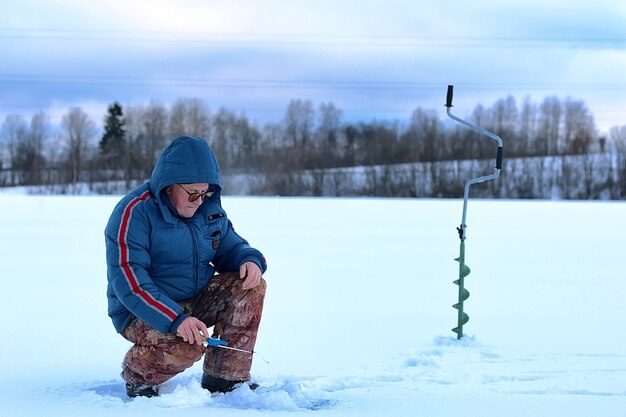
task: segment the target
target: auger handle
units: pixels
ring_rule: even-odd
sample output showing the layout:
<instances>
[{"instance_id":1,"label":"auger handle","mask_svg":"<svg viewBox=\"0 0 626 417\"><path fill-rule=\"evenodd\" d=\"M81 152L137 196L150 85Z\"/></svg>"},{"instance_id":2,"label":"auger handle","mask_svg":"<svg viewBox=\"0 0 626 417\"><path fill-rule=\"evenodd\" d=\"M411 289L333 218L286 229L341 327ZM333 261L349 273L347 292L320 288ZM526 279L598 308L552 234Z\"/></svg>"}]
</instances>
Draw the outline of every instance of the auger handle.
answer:
<instances>
[{"instance_id":1,"label":"auger handle","mask_svg":"<svg viewBox=\"0 0 626 417\"><path fill-rule=\"evenodd\" d=\"M497 170L501 170L502 166L503 152L503 147L504 146L500 145L497 150L496 163L496 168Z\"/></svg>"},{"instance_id":2,"label":"auger handle","mask_svg":"<svg viewBox=\"0 0 626 417\"><path fill-rule=\"evenodd\" d=\"M447 92L446 102L445 106L449 108L453 106L452 104L453 96L453 85L448 85Z\"/></svg>"},{"instance_id":3,"label":"auger handle","mask_svg":"<svg viewBox=\"0 0 626 417\"><path fill-rule=\"evenodd\" d=\"M447 113L450 118L471 129L496 141L498 146L495 171L491 174L470 179L465 183L464 192L464 200L462 220L459 230L458 228L460 240L465 240L466 236L465 230L466 226L466 220L467 206L469 195L469 190L472 185L480 183L497 178L501 170L503 155L503 142L501 138L495 134L452 114L451 110L453 95L453 85L448 85L446 100Z\"/></svg>"}]
</instances>

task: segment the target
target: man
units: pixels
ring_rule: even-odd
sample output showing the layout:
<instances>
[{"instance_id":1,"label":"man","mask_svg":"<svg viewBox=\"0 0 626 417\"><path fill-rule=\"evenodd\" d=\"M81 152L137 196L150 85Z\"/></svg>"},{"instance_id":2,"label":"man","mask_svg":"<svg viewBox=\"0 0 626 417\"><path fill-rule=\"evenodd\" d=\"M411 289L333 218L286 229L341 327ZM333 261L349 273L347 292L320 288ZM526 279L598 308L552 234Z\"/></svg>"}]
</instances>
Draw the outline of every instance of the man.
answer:
<instances>
[{"instance_id":1,"label":"man","mask_svg":"<svg viewBox=\"0 0 626 417\"><path fill-rule=\"evenodd\" d=\"M253 352L263 306L266 284L262 276L267 267L263 255L235 232L221 205L220 173L216 158L206 142L199 138L183 136L175 139L162 153L154 168L150 180L125 196L114 209L105 230L108 285L108 312L117 331L134 344L124 358L122 376L126 382L127 393L130 397L158 395L158 386L190 366L204 355L202 386L212 392L227 392L250 379L251 353L204 346L203 341L209 336L208 327L214 326L213 335L227 342L230 347Z\"/></svg>"}]
</instances>

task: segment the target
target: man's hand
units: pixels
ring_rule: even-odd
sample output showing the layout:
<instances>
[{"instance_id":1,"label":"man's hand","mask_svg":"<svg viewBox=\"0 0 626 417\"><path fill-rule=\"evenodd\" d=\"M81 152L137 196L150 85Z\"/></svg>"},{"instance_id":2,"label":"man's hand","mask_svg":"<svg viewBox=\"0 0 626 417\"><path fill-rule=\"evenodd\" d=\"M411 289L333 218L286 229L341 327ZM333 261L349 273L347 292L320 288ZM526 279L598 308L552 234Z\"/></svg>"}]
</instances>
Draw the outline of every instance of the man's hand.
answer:
<instances>
[{"instance_id":1,"label":"man's hand","mask_svg":"<svg viewBox=\"0 0 626 417\"><path fill-rule=\"evenodd\" d=\"M202 345L204 340L208 337L208 330L205 324L201 321L194 317L188 317L178 326L177 333L182 339L190 344L194 344Z\"/></svg>"},{"instance_id":2,"label":"man's hand","mask_svg":"<svg viewBox=\"0 0 626 417\"><path fill-rule=\"evenodd\" d=\"M244 280L242 287L244 290L251 289L257 286L261 282L262 274L261 270L256 263L252 262L246 262L240 266L240 278Z\"/></svg>"}]
</instances>

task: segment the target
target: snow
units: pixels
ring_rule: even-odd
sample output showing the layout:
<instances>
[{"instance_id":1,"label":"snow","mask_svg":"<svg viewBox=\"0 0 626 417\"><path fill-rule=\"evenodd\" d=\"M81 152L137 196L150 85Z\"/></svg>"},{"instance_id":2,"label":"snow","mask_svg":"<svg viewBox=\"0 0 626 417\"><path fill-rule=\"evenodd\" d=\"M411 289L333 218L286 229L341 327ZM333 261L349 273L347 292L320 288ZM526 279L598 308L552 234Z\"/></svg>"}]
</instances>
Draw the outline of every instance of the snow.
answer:
<instances>
[{"instance_id":1,"label":"snow","mask_svg":"<svg viewBox=\"0 0 626 417\"><path fill-rule=\"evenodd\" d=\"M457 287L451 282L458 277L459 240L455 229L461 218L462 200L277 198L226 197L223 203L237 230L268 258L268 291L252 374L264 387L252 392L245 385L230 394L211 395L199 387L200 363L164 384L160 398L128 400L119 374L121 361L130 344L116 334L106 314L103 229L119 196L32 196L3 192L0 196L0 260L4 288L0 311L5 320L0 367L0 416L192 416L382 416L626 416L626 334L624 330L626 275L623 265L626 205L622 202L570 202L469 200L466 260L472 271L465 283L471 294L464 307L471 319L465 327L466 337L458 342L450 329L456 326Z\"/></svg>"}]
</instances>

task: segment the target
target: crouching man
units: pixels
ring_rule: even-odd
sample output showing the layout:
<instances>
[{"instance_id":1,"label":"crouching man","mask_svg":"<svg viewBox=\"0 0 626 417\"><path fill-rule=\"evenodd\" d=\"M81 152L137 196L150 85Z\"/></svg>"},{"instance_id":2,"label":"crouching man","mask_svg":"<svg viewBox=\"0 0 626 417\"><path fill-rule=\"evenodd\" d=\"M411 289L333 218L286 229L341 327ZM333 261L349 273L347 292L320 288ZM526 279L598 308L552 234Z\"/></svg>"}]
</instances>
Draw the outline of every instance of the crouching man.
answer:
<instances>
[{"instance_id":1,"label":"crouching man","mask_svg":"<svg viewBox=\"0 0 626 417\"><path fill-rule=\"evenodd\" d=\"M266 284L261 275L268 269L263 255L237 234L221 205L220 171L215 156L206 142L199 138L183 136L175 139L162 153L154 168L150 180L129 193L115 207L105 230L108 286L108 312L117 331L133 344L124 358L122 375L129 396L156 396L161 384L192 365L204 356L202 386L212 392L227 392L250 379L252 353L204 346L203 341L209 336L207 328L214 326L212 335L228 342L228 346L253 352L262 313Z\"/></svg>"}]
</instances>

